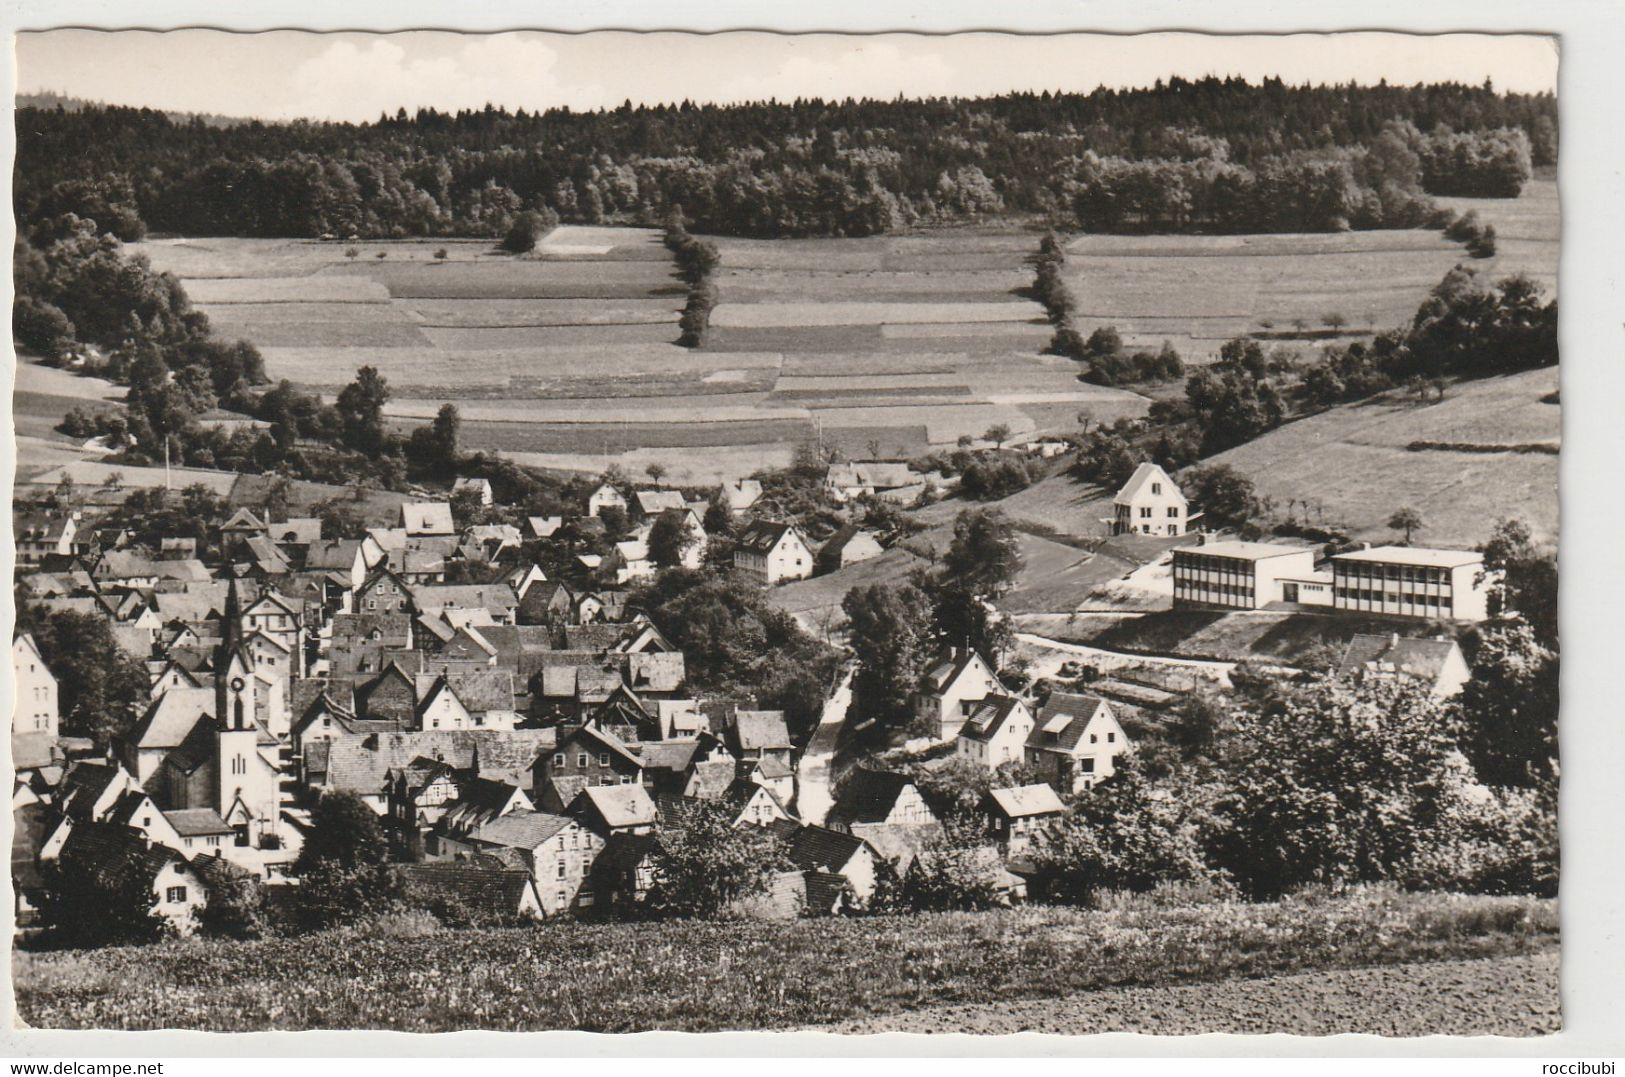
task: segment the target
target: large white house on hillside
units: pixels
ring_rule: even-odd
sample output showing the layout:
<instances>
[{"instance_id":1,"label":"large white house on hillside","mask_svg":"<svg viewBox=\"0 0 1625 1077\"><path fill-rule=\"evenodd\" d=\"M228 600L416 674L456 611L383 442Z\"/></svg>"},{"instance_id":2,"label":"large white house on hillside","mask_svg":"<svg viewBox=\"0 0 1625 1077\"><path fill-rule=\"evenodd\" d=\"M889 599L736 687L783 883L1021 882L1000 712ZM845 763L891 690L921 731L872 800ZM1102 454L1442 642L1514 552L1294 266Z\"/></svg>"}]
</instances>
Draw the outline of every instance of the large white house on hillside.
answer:
<instances>
[{"instance_id":1,"label":"large white house on hillside","mask_svg":"<svg viewBox=\"0 0 1625 1077\"><path fill-rule=\"evenodd\" d=\"M1164 536L1180 536L1187 532L1191 517L1187 500L1179 488L1160 466L1150 462L1142 462L1114 498L1115 516L1111 522L1112 534L1140 534Z\"/></svg>"}]
</instances>

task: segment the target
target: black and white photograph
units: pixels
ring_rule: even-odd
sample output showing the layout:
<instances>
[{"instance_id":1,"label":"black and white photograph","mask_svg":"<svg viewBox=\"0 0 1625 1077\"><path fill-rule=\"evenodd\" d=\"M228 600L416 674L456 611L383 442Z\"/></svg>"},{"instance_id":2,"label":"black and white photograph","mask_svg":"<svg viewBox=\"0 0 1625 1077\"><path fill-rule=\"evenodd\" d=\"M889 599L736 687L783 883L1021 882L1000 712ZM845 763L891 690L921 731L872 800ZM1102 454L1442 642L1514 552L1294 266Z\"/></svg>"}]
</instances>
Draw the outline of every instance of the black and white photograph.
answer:
<instances>
[{"instance_id":1,"label":"black and white photograph","mask_svg":"<svg viewBox=\"0 0 1625 1077\"><path fill-rule=\"evenodd\" d=\"M62 26L15 34L11 987L18 1030L742 1032L1544 1037L1560 1032L1559 707L1559 38L1546 33L1031 34L106 30Z\"/></svg>"}]
</instances>

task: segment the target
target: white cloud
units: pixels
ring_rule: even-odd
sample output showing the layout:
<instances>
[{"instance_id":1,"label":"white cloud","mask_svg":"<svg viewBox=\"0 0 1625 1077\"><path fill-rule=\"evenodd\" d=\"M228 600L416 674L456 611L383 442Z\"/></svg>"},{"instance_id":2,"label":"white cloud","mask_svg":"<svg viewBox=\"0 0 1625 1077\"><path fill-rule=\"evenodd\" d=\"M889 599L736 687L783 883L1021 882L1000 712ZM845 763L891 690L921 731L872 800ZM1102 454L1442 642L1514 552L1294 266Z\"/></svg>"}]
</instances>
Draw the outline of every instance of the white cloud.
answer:
<instances>
[{"instance_id":1,"label":"white cloud","mask_svg":"<svg viewBox=\"0 0 1625 1077\"><path fill-rule=\"evenodd\" d=\"M362 42L347 38L332 42L322 52L298 65L291 74L292 99L285 108L285 115L326 115L358 121L376 118L380 113L431 106L444 111L482 108L487 102L511 107L542 108L561 103L567 97L553 73L558 54L548 43L525 34L465 37L449 51L426 51L419 42L382 37Z\"/></svg>"}]
</instances>

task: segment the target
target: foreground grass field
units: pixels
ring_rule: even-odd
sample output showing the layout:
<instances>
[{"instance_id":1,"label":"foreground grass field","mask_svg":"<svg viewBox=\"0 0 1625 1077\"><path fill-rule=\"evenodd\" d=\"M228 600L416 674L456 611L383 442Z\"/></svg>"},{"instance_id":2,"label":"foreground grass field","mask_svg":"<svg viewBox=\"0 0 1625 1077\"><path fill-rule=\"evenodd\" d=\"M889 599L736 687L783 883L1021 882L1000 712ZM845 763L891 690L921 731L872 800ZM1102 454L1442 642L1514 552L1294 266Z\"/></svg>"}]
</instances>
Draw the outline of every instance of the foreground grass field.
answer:
<instances>
[{"instance_id":1,"label":"foreground grass field","mask_svg":"<svg viewBox=\"0 0 1625 1077\"><path fill-rule=\"evenodd\" d=\"M1371 888L1335 898L1307 897L1265 905L1216 904L1165 910L1137 900L1105 913L1038 907L989 913L922 915L892 918L593 926L557 923L531 928L398 937L362 931L251 943L192 941L81 953L18 953L13 961L18 1013L32 1028L235 1029L374 1028L413 1031L578 1029L596 1031L783 1029L899 1014L939 1004L1058 999L1110 987L1204 984L1302 971L1501 957L1548 952L1557 946L1556 902L1528 899L1409 895Z\"/></svg>"},{"instance_id":2,"label":"foreground grass field","mask_svg":"<svg viewBox=\"0 0 1625 1077\"><path fill-rule=\"evenodd\" d=\"M1109 988L1064 1000L1037 1000L1012 1003L945 1005L907 1014L858 1019L819 1030L844 1034L866 1034L879 1032L1001 1034L1028 1032L1062 1034L1123 1032L1155 1035L1240 1034L1431 1036L1530 1036L1556 1033L1561 1027L1557 951L1533 955L1376 968L1339 969L1229 981L1219 985Z\"/></svg>"}]
</instances>

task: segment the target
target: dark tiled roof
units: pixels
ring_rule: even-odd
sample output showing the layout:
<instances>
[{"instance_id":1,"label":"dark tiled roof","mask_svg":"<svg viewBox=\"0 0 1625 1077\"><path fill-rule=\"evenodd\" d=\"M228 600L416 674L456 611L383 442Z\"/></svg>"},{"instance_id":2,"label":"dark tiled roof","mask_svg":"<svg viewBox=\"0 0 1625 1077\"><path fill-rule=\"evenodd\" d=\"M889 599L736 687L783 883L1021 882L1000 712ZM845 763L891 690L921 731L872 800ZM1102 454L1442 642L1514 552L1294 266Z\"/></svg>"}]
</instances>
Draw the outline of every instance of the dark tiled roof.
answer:
<instances>
[{"instance_id":1,"label":"dark tiled roof","mask_svg":"<svg viewBox=\"0 0 1625 1077\"><path fill-rule=\"evenodd\" d=\"M1457 646L1453 641L1403 637L1377 634L1357 634L1351 639L1340 663L1338 673L1345 676L1375 672L1404 675L1430 683L1437 680L1451 654Z\"/></svg>"},{"instance_id":2,"label":"dark tiled roof","mask_svg":"<svg viewBox=\"0 0 1625 1077\"><path fill-rule=\"evenodd\" d=\"M740 710L736 712L730 736L740 750L765 750L788 749L793 747L788 732L783 711Z\"/></svg>"},{"instance_id":3,"label":"dark tiled roof","mask_svg":"<svg viewBox=\"0 0 1625 1077\"><path fill-rule=\"evenodd\" d=\"M107 823L81 822L72 827L59 855L62 864L83 870L96 885L106 890L116 890L123 881L133 876L148 884L169 861L183 858L179 852L162 845L148 845L139 834L127 827Z\"/></svg>"},{"instance_id":4,"label":"dark tiled roof","mask_svg":"<svg viewBox=\"0 0 1625 1077\"><path fill-rule=\"evenodd\" d=\"M1033 729L1026 742L1029 746L1070 751L1080 743L1089 722L1102 706L1110 707L1106 701L1095 695L1061 692L1052 692L1036 717Z\"/></svg>"},{"instance_id":5,"label":"dark tiled roof","mask_svg":"<svg viewBox=\"0 0 1625 1077\"><path fill-rule=\"evenodd\" d=\"M795 830L788 840L788 855L796 866L804 870L838 871L843 868L866 843L861 838L814 825L806 825Z\"/></svg>"},{"instance_id":6,"label":"dark tiled roof","mask_svg":"<svg viewBox=\"0 0 1625 1077\"><path fill-rule=\"evenodd\" d=\"M525 849L534 849L575 822L569 817L550 813L520 810L503 815L484 824L476 831L475 838L493 845Z\"/></svg>"},{"instance_id":7,"label":"dark tiled roof","mask_svg":"<svg viewBox=\"0 0 1625 1077\"><path fill-rule=\"evenodd\" d=\"M993 738L1022 704L1018 698L1010 696L991 695L974 705L959 735L968 739L984 741Z\"/></svg>"},{"instance_id":8,"label":"dark tiled roof","mask_svg":"<svg viewBox=\"0 0 1625 1077\"><path fill-rule=\"evenodd\" d=\"M854 823L877 823L884 822L904 790L913 785L905 775L859 768L842 783L833 814Z\"/></svg>"},{"instance_id":9,"label":"dark tiled roof","mask_svg":"<svg viewBox=\"0 0 1625 1077\"><path fill-rule=\"evenodd\" d=\"M925 689L930 692L940 692L953 683L973 662L981 660L976 651L968 649L946 652L928 672L924 679Z\"/></svg>"},{"instance_id":10,"label":"dark tiled roof","mask_svg":"<svg viewBox=\"0 0 1625 1077\"><path fill-rule=\"evenodd\" d=\"M590 786L583 789L580 796L591 807L591 811L611 828L652 825L658 820L656 806L646 789L640 784L625 784L612 786Z\"/></svg>"},{"instance_id":11,"label":"dark tiled roof","mask_svg":"<svg viewBox=\"0 0 1625 1077\"><path fill-rule=\"evenodd\" d=\"M408 896L422 901L453 900L472 911L494 917L517 916L532 881L525 870L485 867L462 863L440 862L400 865L397 870Z\"/></svg>"},{"instance_id":12,"label":"dark tiled roof","mask_svg":"<svg viewBox=\"0 0 1625 1077\"><path fill-rule=\"evenodd\" d=\"M195 808L163 812L164 816L181 837L190 837L233 834L233 830L213 808Z\"/></svg>"},{"instance_id":13,"label":"dark tiled roof","mask_svg":"<svg viewBox=\"0 0 1625 1077\"><path fill-rule=\"evenodd\" d=\"M763 520L757 520L750 523L739 535L736 542L736 548L759 554L767 554L776 546L787 532L793 530L793 525L783 522Z\"/></svg>"}]
</instances>

